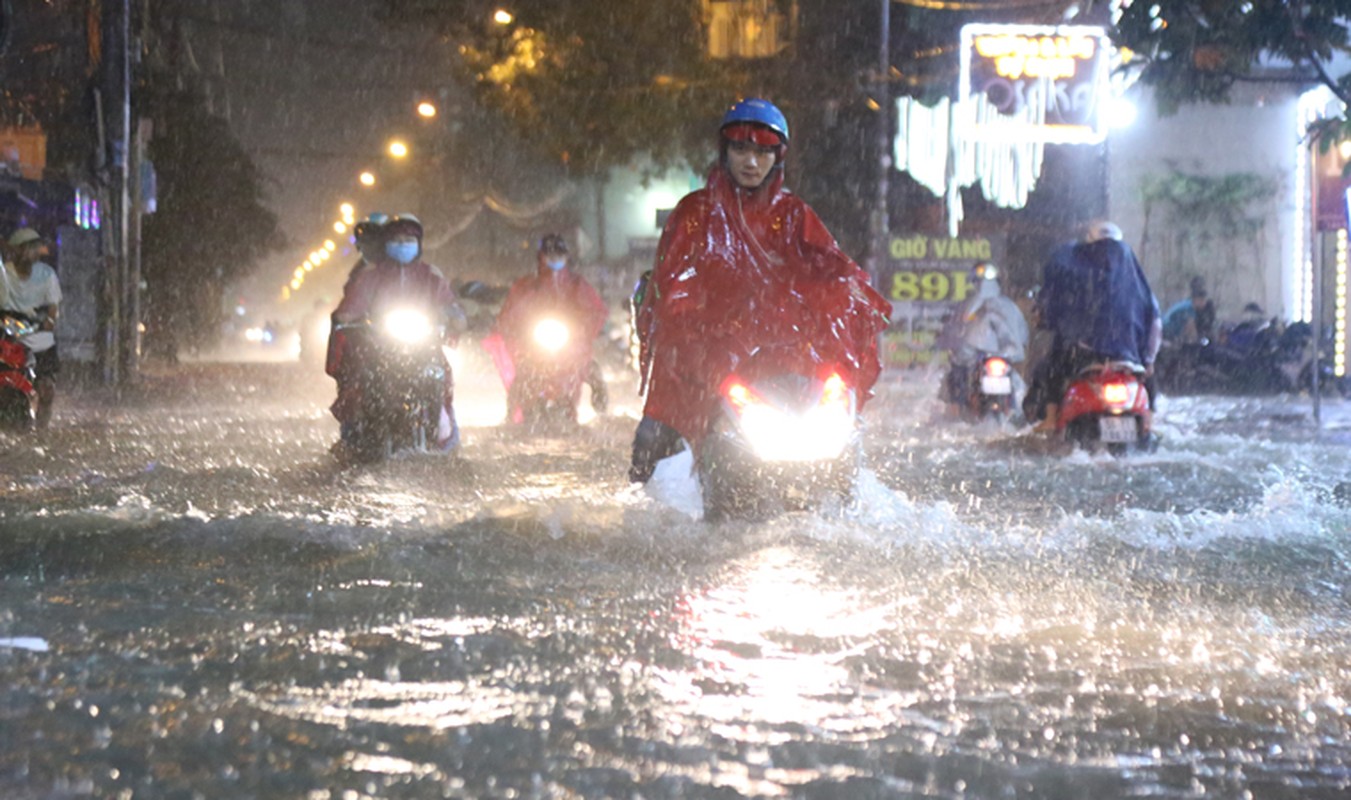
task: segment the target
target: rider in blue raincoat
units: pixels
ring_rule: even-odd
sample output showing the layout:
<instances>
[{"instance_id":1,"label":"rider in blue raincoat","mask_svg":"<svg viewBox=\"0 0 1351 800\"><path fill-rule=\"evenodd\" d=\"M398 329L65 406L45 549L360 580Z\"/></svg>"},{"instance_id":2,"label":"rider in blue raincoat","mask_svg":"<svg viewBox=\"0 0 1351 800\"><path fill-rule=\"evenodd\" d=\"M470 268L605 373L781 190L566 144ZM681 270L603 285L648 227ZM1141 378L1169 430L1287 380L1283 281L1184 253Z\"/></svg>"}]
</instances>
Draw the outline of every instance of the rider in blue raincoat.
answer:
<instances>
[{"instance_id":1,"label":"rider in blue raincoat","mask_svg":"<svg viewBox=\"0 0 1351 800\"><path fill-rule=\"evenodd\" d=\"M1029 420L1042 419L1039 428L1054 429L1060 401L1069 380L1083 368L1096 361L1123 361L1138 364L1149 376L1161 341L1161 319L1157 300L1132 249L1122 241L1121 229L1110 221L1090 224L1083 240L1056 248L1045 267L1042 288L1038 298L1039 325L1054 333L1051 352L1033 380L1038 384L1029 395L1025 411Z\"/></svg>"}]
</instances>

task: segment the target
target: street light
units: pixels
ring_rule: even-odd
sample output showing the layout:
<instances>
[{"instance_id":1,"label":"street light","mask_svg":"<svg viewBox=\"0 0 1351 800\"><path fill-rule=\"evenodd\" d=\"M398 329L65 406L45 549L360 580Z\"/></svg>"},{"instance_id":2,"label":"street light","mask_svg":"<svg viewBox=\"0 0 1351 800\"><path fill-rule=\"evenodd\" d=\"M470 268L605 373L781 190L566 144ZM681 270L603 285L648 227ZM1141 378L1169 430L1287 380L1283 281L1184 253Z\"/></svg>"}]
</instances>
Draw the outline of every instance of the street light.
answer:
<instances>
[{"instance_id":1,"label":"street light","mask_svg":"<svg viewBox=\"0 0 1351 800\"><path fill-rule=\"evenodd\" d=\"M499 9L494 12L493 21L500 25L510 25L514 19L513 15L505 9Z\"/></svg>"},{"instance_id":2,"label":"street light","mask_svg":"<svg viewBox=\"0 0 1351 800\"><path fill-rule=\"evenodd\" d=\"M436 117L438 112L437 107L429 101L421 101L417 107L417 113L422 117L426 119L431 119Z\"/></svg>"},{"instance_id":3,"label":"street light","mask_svg":"<svg viewBox=\"0 0 1351 800\"><path fill-rule=\"evenodd\" d=\"M388 151L391 156L397 159L405 158L409 154L409 149L406 143L400 140L392 140L388 146Z\"/></svg>"},{"instance_id":4,"label":"street light","mask_svg":"<svg viewBox=\"0 0 1351 800\"><path fill-rule=\"evenodd\" d=\"M1138 116L1138 108L1131 100L1125 97L1114 97L1108 101L1106 109L1107 125L1112 128L1123 128L1131 126L1136 120Z\"/></svg>"},{"instance_id":5,"label":"street light","mask_svg":"<svg viewBox=\"0 0 1351 800\"><path fill-rule=\"evenodd\" d=\"M365 171L359 174L359 181L363 186L370 187L374 186L376 182L376 178L374 174L368 171Z\"/></svg>"}]
</instances>

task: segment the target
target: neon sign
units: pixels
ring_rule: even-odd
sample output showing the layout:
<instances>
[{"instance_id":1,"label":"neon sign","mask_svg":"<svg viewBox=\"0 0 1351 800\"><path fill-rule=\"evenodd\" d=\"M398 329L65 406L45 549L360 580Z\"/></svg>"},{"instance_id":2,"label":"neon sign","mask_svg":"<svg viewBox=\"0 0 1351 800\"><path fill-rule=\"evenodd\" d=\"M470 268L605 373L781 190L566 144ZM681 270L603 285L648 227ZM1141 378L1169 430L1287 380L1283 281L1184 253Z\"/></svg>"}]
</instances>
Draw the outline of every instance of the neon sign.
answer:
<instances>
[{"instance_id":1,"label":"neon sign","mask_svg":"<svg viewBox=\"0 0 1351 800\"><path fill-rule=\"evenodd\" d=\"M1004 141L1035 141L1051 143L1098 143L1106 137L1106 122L1101 110L1108 97L1108 57L1111 47L1105 31L1097 26L1051 26L972 24L963 27L959 100L971 109L962 119L961 137L969 140Z\"/></svg>"},{"instance_id":2,"label":"neon sign","mask_svg":"<svg viewBox=\"0 0 1351 800\"><path fill-rule=\"evenodd\" d=\"M77 187L75 193L73 204L73 215L76 225L83 229L97 229L101 227L101 216L99 204L97 198L89 194L86 190Z\"/></svg>"}]
</instances>

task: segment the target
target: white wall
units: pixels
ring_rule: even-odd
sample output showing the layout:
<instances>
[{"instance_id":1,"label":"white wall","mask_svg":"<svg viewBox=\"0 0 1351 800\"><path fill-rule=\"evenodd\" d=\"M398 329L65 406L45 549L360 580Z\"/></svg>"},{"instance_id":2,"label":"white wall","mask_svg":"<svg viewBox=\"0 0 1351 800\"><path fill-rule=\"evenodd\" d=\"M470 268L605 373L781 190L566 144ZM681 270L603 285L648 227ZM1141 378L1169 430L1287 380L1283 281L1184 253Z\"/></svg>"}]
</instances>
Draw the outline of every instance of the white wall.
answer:
<instances>
[{"instance_id":1,"label":"white wall","mask_svg":"<svg viewBox=\"0 0 1351 800\"><path fill-rule=\"evenodd\" d=\"M1141 250L1145 269L1164 307L1183 297L1191 269L1165 263L1150 263L1150 254L1164 252L1165 248L1141 243L1144 227L1144 206L1140 188L1143 176L1166 174L1174 168L1184 173L1216 177L1236 173L1253 173L1276 180L1276 193L1259 209L1266 222L1259 241L1243 248L1237 263L1207 264L1202 272L1217 303L1221 320L1235 318L1245 302L1258 301L1269 314L1289 319L1295 306L1290 282L1293 269L1297 134L1297 90L1286 85L1239 85L1229 105L1188 105L1171 117L1159 118L1149 91L1138 86L1129 93L1141 111L1134 125L1114 130L1109 138L1110 212L1133 246ZM1150 231L1162 229L1164 221L1153 219Z\"/></svg>"},{"instance_id":2,"label":"white wall","mask_svg":"<svg viewBox=\"0 0 1351 800\"><path fill-rule=\"evenodd\" d=\"M703 178L688 170L673 170L643 183L641 165L611 170L604 189L605 237L605 252L596 256L610 262L629 256L631 240L654 240L661 234L656 222L657 210L671 208L687 193L703 186ZM579 194L590 199L584 206L583 219L587 234L594 239L598 234L595 216L594 183Z\"/></svg>"}]
</instances>

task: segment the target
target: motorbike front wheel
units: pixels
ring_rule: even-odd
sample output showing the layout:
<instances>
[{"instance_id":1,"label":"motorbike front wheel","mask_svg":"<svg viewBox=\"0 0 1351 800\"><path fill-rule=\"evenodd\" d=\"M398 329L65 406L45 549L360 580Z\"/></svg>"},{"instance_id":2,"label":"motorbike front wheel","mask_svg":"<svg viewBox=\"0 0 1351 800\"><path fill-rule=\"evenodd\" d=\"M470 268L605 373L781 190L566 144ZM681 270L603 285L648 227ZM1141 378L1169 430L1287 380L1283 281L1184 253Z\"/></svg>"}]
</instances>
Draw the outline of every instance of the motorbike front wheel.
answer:
<instances>
[{"instance_id":1,"label":"motorbike front wheel","mask_svg":"<svg viewBox=\"0 0 1351 800\"><path fill-rule=\"evenodd\" d=\"M747 453L739 451L731 444L711 438L705 445L698 471L703 501L705 521L715 522L727 519L751 519L789 510L813 510L837 502L846 505L853 499L862 457L860 446L852 445L834 461L809 464L764 464L755 462Z\"/></svg>"}]
</instances>

